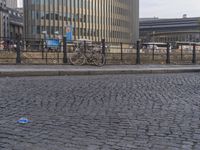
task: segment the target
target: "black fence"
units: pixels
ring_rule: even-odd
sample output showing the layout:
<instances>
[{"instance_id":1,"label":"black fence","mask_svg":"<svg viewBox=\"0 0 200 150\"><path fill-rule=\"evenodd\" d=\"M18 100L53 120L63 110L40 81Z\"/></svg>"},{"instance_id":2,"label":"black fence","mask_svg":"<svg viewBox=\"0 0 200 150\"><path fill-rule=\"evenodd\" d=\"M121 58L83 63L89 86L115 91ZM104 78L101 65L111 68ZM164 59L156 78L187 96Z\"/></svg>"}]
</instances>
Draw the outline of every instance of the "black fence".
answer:
<instances>
[{"instance_id":1,"label":"black fence","mask_svg":"<svg viewBox=\"0 0 200 150\"><path fill-rule=\"evenodd\" d=\"M31 39L24 39L20 38L14 39L4 38L0 38L0 64L49 64L53 64L57 65L62 64L70 64L69 57L74 53L76 48L81 42L85 43L84 48L87 49L88 47L88 42L91 42L91 44L100 47L102 51L106 58L106 64L128 64L132 65L137 64L200 64L200 43L178 42L172 47L170 43L141 43L139 40L136 44L130 43L108 43L103 40L99 42L94 42L86 40L80 40L69 42L67 42L65 38L59 40L57 39L37 39L39 40Z\"/></svg>"}]
</instances>

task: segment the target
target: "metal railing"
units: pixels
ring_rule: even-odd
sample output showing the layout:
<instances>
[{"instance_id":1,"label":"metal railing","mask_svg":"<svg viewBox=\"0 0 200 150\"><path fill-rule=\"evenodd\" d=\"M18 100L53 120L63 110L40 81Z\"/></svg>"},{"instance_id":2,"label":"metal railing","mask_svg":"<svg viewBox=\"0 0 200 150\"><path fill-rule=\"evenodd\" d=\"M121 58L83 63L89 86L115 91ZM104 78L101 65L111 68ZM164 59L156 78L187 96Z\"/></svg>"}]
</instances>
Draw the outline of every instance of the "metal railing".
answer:
<instances>
[{"instance_id":1,"label":"metal railing","mask_svg":"<svg viewBox=\"0 0 200 150\"><path fill-rule=\"evenodd\" d=\"M98 45L101 49L106 58L106 64L128 64L132 65L137 64L200 64L200 43L181 42L177 42L176 47L171 47L171 43L141 43L139 40L136 44L130 43L108 43L104 40L97 42L90 41L92 45ZM75 50L78 45L79 47L81 43L77 43L77 41L66 41L65 36L62 40L54 39L36 39L24 39L20 38L12 39L1 37L0 40L0 64L56 64L54 65L63 64L70 64L69 59L71 55ZM88 49L88 41L83 40L82 43L85 49Z\"/></svg>"}]
</instances>

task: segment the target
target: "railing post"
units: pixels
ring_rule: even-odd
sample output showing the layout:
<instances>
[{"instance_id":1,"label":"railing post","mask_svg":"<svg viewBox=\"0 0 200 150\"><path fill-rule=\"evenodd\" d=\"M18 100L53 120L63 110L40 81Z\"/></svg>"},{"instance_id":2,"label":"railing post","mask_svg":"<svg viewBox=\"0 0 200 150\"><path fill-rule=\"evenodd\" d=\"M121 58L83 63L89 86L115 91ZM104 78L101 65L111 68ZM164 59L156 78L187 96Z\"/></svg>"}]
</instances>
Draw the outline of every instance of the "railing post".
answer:
<instances>
[{"instance_id":1,"label":"railing post","mask_svg":"<svg viewBox=\"0 0 200 150\"><path fill-rule=\"evenodd\" d=\"M102 54L105 55L105 39L102 39Z\"/></svg>"},{"instance_id":2,"label":"railing post","mask_svg":"<svg viewBox=\"0 0 200 150\"><path fill-rule=\"evenodd\" d=\"M46 59L46 64L48 64L48 51L46 51L46 58L45 61Z\"/></svg>"},{"instance_id":3,"label":"railing post","mask_svg":"<svg viewBox=\"0 0 200 150\"><path fill-rule=\"evenodd\" d=\"M193 56L192 63L195 64L196 64L196 44L194 42L193 47Z\"/></svg>"},{"instance_id":4,"label":"railing post","mask_svg":"<svg viewBox=\"0 0 200 150\"><path fill-rule=\"evenodd\" d=\"M181 62L183 59L183 45L181 45Z\"/></svg>"},{"instance_id":5,"label":"railing post","mask_svg":"<svg viewBox=\"0 0 200 150\"><path fill-rule=\"evenodd\" d=\"M42 43L41 47L42 49L42 59L44 59L44 47L45 49L44 44L44 40L42 38Z\"/></svg>"},{"instance_id":6,"label":"railing post","mask_svg":"<svg viewBox=\"0 0 200 150\"><path fill-rule=\"evenodd\" d=\"M85 40L84 42L84 54L86 54L87 49L87 45Z\"/></svg>"},{"instance_id":7,"label":"railing post","mask_svg":"<svg viewBox=\"0 0 200 150\"><path fill-rule=\"evenodd\" d=\"M67 38L65 37L63 37L63 63L66 64L68 63L67 54Z\"/></svg>"},{"instance_id":8,"label":"railing post","mask_svg":"<svg viewBox=\"0 0 200 150\"><path fill-rule=\"evenodd\" d=\"M21 37L17 36L17 40L16 51L16 64L21 64L21 58L20 45L20 38Z\"/></svg>"},{"instance_id":9,"label":"railing post","mask_svg":"<svg viewBox=\"0 0 200 150\"><path fill-rule=\"evenodd\" d=\"M60 59L59 54L60 51L58 49L57 54L57 63L59 64L60 63Z\"/></svg>"},{"instance_id":10,"label":"railing post","mask_svg":"<svg viewBox=\"0 0 200 150\"><path fill-rule=\"evenodd\" d=\"M167 43L167 53L166 64L170 64L170 43Z\"/></svg>"},{"instance_id":11,"label":"railing post","mask_svg":"<svg viewBox=\"0 0 200 150\"><path fill-rule=\"evenodd\" d=\"M136 59L136 63L137 65L141 64L140 55L140 41L138 39L137 44L137 50Z\"/></svg>"},{"instance_id":12,"label":"railing post","mask_svg":"<svg viewBox=\"0 0 200 150\"><path fill-rule=\"evenodd\" d=\"M153 49L152 58L153 62L155 59L155 55L154 57L155 53L155 44L153 44Z\"/></svg>"},{"instance_id":13,"label":"railing post","mask_svg":"<svg viewBox=\"0 0 200 150\"><path fill-rule=\"evenodd\" d=\"M106 54L106 48L105 43L105 39L102 39L102 55L103 53L104 57L107 57L105 56ZM106 61L105 59L105 63L106 65ZM102 61L103 63L103 60Z\"/></svg>"},{"instance_id":14,"label":"railing post","mask_svg":"<svg viewBox=\"0 0 200 150\"><path fill-rule=\"evenodd\" d=\"M123 43L120 43L121 51L121 63L123 60Z\"/></svg>"}]
</instances>

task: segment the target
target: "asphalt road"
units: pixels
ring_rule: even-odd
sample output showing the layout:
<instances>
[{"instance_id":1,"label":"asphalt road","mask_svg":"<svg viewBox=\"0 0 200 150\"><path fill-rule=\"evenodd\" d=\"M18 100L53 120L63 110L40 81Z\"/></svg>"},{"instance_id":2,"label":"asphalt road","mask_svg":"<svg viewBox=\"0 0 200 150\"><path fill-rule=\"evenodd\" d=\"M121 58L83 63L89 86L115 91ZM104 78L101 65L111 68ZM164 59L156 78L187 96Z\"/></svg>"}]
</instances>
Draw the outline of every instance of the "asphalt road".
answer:
<instances>
[{"instance_id":1,"label":"asphalt road","mask_svg":"<svg viewBox=\"0 0 200 150\"><path fill-rule=\"evenodd\" d=\"M160 74L152 75L117 75L95 76L45 77L9 78L0 78L0 150L200 150L200 73L187 74L168 74L164 75ZM30 123L23 125L17 123L17 120L22 117L27 117L30 121Z\"/></svg>"}]
</instances>

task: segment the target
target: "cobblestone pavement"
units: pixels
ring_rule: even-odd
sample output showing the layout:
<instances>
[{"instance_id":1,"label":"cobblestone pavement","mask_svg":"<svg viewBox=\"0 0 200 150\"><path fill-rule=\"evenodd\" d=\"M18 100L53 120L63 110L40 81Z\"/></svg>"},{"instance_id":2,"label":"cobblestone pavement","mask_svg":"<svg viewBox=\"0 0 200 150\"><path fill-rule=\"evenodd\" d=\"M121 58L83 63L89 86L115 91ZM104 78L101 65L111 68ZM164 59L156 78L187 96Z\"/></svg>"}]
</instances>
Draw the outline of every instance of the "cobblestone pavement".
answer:
<instances>
[{"instance_id":1,"label":"cobblestone pavement","mask_svg":"<svg viewBox=\"0 0 200 150\"><path fill-rule=\"evenodd\" d=\"M193 73L195 74L139 75L91 76L59 77L12 78L0 78L0 150L200 150L200 73ZM17 120L22 117L27 117L32 121L28 124L24 125L17 124Z\"/></svg>"}]
</instances>

